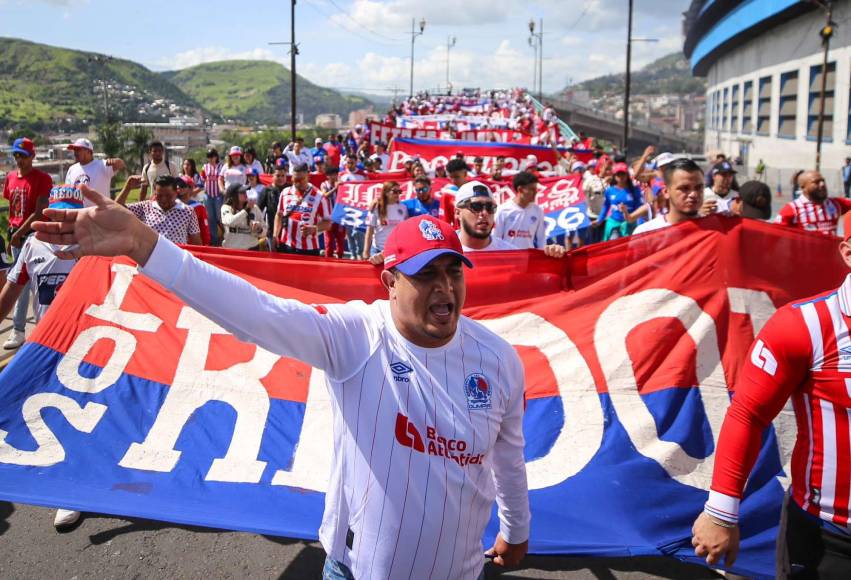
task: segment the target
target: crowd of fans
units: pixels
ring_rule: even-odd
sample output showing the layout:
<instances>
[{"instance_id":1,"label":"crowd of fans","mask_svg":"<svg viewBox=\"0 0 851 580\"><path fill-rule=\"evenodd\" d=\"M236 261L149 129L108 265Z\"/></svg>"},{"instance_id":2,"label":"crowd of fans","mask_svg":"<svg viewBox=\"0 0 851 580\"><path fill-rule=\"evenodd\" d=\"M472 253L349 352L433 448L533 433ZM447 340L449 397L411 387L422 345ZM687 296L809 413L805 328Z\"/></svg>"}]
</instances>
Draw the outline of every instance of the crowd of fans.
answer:
<instances>
[{"instance_id":1,"label":"crowd of fans","mask_svg":"<svg viewBox=\"0 0 851 580\"><path fill-rule=\"evenodd\" d=\"M203 164L186 158L179 169L166 158L162 142L151 142L141 174L129 176L115 199L162 235L179 244L210 245L239 250L260 250L381 262L385 239L403 220L426 214L452 223L468 251L538 249L558 258L571 248L663 228L681 221L717 213L767 220L772 215L771 193L761 181L738 184L735 167L721 154L705 173L691 160L649 147L630 163L624 156L592 147L592 140L566 132L551 107L538 107L522 90L451 96L417 95L392 108L382 123L414 128L417 122L443 130L508 129L522 133L532 143L551 145L559 163L543 168L532 154L512 172L499 157L485 173L482 158L469 158L461 151L443 165L407 158L403 172L387 173L389 144L370 139L367 127L357 125L349 132L316 139L310 149L299 136L290 144L274 143L262 163L255 148L232 146L222 155L211 147ZM35 148L31 140L22 137L12 147L18 170L9 174L3 193L10 203L10 243L14 260L20 255L32 222L40 218L53 185L49 176L32 167ZM823 177L812 170L795 176L798 196L778 213L777 222L835 235L838 217L851 207L846 198L828 198ZM536 202L542 177L573 175L584 193L587 218L577 230L547 240L544 212ZM77 162L68 171L65 184L108 192L113 175L125 166L120 159L97 159L91 141L82 138L70 145ZM370 205L363 227L332 220L340 184L384 178L384 183ZM23 342L29 292L22 292L15 308L14 329L3 348L15 348ZM510 186L514 196L501 200L490 187L496 182ZM403 183L412 183L413 196L403 200ZM127 203L136 190L140 200Z\"/></svg>"}]
</instances>

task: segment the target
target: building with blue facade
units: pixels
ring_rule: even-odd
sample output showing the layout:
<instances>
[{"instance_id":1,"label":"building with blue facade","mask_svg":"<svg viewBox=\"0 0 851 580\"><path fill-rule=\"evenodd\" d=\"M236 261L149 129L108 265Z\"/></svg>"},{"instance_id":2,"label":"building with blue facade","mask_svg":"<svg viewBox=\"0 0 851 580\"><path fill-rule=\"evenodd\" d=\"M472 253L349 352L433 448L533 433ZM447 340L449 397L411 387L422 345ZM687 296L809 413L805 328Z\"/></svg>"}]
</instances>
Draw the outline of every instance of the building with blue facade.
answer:
<instances>
[{"instance_id":1,"label":"building with blue facade","mask_svg":"<svg viewBox=\"0 0 851 580\"><path fill-rule=\"evenodd\" d=\"M685 54L689 58L693 73L708 79L705 143L707 151L721 150L734 158L740 156L752 175L761 158L769 168L768 179L772 186L780 183L788 194L788 180L796 169L814 168L824 46L819 33L826 21L826 11L816 3L796 0L694 0L685 15ZM832 194L841 193L840 168L846 157L851 157L851 0L833 2L834 35L830 43L824 116L821 165Z\"/></svg>"}]
</instances>

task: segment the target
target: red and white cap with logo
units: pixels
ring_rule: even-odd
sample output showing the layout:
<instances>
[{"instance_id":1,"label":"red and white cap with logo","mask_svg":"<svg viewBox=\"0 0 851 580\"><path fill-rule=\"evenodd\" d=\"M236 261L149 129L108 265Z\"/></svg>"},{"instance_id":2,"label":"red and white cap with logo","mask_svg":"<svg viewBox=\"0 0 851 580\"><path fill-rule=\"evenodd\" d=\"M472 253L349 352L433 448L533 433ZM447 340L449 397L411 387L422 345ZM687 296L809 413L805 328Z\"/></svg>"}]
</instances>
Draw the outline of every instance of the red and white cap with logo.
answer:
<instances>
[{"instance_id":1,"label":"red and white cap with logo","mask_svg":"<svg viewBox=\"0 0 851 580\"><path fill-rule=\"evenodd\" d=\"M448 223L429 216L418 216L404 221L395 227L384 244L384 270L396 268L406 275L413 276L431 261L444 254L453 254L458 256L466 266L472 268L473 264L463 253L462 245L456 233Z\"/></svg>"}]
</instances>

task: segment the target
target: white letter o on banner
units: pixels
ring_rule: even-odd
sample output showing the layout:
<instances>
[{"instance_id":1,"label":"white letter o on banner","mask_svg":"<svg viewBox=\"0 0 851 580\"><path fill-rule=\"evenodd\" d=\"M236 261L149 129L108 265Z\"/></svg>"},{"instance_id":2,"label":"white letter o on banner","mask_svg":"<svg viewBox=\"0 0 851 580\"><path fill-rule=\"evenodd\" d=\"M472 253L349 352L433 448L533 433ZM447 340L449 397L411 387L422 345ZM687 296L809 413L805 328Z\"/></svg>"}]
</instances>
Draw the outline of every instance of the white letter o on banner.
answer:
<instances>
[{"instance_id":1,"label":"white letter o on banner","mask_svg":"<svg viewBox=\"0 0 851 580\"><path fill-rule=\"evenodd\" d=\"M599 318L595 330L595 346L608 386L609 393L619 419L638 451L643 455L658 462L671 477L684 484L708 490L714 464L714 453L703 459L691 457L676 443L659 439L654 419L640 398L632 363L626 345L627 336L639 324L655 319L668 317L679 319L696 346L696 369L699 391L714 440L718 437L725 413L730 401L719 352L715 322L693 299L665 289L652 289L621 297L608 306Z\"/></svg>"},{"instance_id":2,"label":"white letter o on banner","mask_svg":"<svg viewBox=\"0 0 851 580\"><path fill-rule=\"evenodd\" d=\"M83 393L96 394L111 386L117 382L135 351L137 343L135 336L127 331L115 327L103 326L96 326L87 329L79 334L56 368L57 376L66 388ZM97 377L93 378L82 377L79 372L79 367L85 357L96 343L101 339L112 340L115 346L111 356Z\"/></svg>"},{"instance_id":3,"label":"white letter o on banner","mask_svg":"<svg viewBox=\"0 0 851 580\"><path fill-rule=\"evenodd\" d=\"M523 312L502 318L478 321L513 345L535 347L547 358L557 382L564 411L564 424L550 451L544 456L527 463L528 489L541 489L559 484L582 470L596 453L601 444L604 428L602 407L590 369L573 342L564 331L534 313Z\"/></svg>"}]
</instances>

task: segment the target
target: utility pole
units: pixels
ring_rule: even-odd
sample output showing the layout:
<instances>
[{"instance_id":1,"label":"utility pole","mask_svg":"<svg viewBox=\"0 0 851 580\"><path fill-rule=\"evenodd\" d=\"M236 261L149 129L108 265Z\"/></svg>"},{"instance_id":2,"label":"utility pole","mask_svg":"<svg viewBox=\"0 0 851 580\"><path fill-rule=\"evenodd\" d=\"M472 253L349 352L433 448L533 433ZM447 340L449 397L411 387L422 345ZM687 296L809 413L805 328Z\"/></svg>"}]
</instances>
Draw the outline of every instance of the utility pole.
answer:
<instances>
[{"instance_id":1,"label":"utility pole","mask_svg":"<svg viewBox=\"0 0 851 580\"><path fill-rule=\"evenodd\" d=\"M88 62L93 62L99 65L100 74L98 76L103 94L104 116L106 123L110 121L109 101L108 94L108 87L106 77L106 65L114 59L110 56L104 55L93 55L88 58Z\"/></svg>"},{"instance_id":2,"label":"utility pole","mask_svg":"<svg viewBox=\"0 0 851 580\"><path fill-rule=\"evenodd\" d=\"M455 46L456 42L456 37L450 35L447 39L446 60L446 77L447 93L451 93L452 87L450 80L450 53L451 49Z\"/></svg>"},{"instance_id":3,"label":"utility pole","mask_svg":"<svg viewBox=\"0 0 851 580\"><path fill-rule=\"evenodd\" d=\"M417 32L415 28L416 24L416 19L412 17L411 40L411 53L410 78L409 97L413 97L414 62L414 46L416 37L423 34L426 23L425 19L421 19L419 23L419 32Z\"/></svg>"},{"instance_id":4,"label":"utility pole","mask_svg":"<svg viewBox=\"0 0 851 580\"><path fill-rule=\"evenodd\" d=\"M623 154L628 156L629 121L630 99L631 69L631 55L632 33L633 9L633 0L628 0L628 25L627 36L626 59L625 84L623 114L624 121L623 136Z\"/></svg>"},{"instance_id":5,"label":"utility pole","mask_svg":"<svg viewBox=\"0 0 851 580\"><path fill-rule=\"evenodd\" d=\"M294 142L297 134L297 96L296 57L299 53L298 46L295 41L295 12L296 0L291 0L291 42L269 42L268 45L289 45L291 58L290 65L291 89L291 141Z\"/></svg>"},{"instance_id":6,"label":"utility pole","mask_svg":"<svg viewBox=\"0 0 851 580\"><path fill-rule=\"evenodd\" d=\"M816 154L815 161L815 170L820 172L821 153L823 137L824 114L826 94L826 86L828 71L828 62L830 38L832 37L835 25L832 21L832 14L833 4L832 0L825 0L826 5L819 3L826 11L826 21L825 26L821 29L820 34L824 48L823 61L821 71L820 96L819 111L817 125Z\"/></svg>"}]
</instances>

